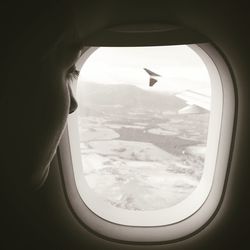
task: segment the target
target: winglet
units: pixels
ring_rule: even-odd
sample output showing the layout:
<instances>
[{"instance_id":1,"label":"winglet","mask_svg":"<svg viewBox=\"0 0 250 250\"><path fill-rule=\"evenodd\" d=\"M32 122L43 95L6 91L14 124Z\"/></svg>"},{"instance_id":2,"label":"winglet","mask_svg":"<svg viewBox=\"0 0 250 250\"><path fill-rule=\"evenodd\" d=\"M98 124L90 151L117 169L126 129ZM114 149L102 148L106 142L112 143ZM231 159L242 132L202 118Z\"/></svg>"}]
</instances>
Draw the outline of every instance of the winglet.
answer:
<instances>
[{"instance_id":1,"label":"winglet","mask_svg":"<svg viewBox=\"0 0 250 250\"><path fill-rule=\"evenodd\" d=\"M148 73L150 77L149 86L152 87L158 80L157 81L156 77L160 77L162 76L146 68L143 69Z\"/></svg>"},{"instance_id":2,"label":"winglet","mask_svg":"<svg viewBox=\"0 0 250 250\"><path fill-rule=\"evenodd\" d=\"M143 69L151 76L162 76L146 68Z\"/></svg>"}]
</instances>

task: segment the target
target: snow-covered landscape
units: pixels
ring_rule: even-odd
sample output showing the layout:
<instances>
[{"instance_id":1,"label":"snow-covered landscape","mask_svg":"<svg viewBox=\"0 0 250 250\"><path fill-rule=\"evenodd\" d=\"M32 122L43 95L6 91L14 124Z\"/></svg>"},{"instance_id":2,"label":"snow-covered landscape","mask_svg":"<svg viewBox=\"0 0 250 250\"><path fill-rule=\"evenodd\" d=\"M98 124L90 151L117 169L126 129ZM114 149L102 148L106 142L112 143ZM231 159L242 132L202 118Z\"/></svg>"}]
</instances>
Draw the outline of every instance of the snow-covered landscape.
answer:
<instances>
[{"instance_id":1,"label":"snow-covered landscape","mask_svg":"<svg viewBox=\"0 0 250 250\"><path fill-rule=\"evenodd\" d=\"M142 211L162 209L175 205L190 195L197 186L202 176L206 146L209 115L209 111L200 108L194 113L179 113L178 111L187 105L185 101L173 95L169 95L156 92L150 92L131 85L101 85L84 83L80 104L79 121L80 143L83 173L89 186L100 196L113 206L125 209Z\"/></svg>"}]
</instances>

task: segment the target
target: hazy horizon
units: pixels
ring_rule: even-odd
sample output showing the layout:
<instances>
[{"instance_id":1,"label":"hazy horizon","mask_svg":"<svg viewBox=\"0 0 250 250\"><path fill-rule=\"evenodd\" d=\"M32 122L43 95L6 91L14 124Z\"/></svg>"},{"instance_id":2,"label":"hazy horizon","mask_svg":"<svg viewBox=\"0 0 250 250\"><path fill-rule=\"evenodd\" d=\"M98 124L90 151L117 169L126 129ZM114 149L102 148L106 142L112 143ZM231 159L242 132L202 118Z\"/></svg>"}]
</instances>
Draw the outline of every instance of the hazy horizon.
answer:
<instances>
[{"instance_id":1,"label":"hazy horizon","mask_svg":"<svg viewBox=\"0 0 250 250\"><path fill-rule=\"evenodd\" d=\"M203 89L201 90L208 95L210 95L210 79L205 65L197 54L189 47L185 45L181 45L179 46L168 46L146 47L113 48L105 47L98 48L88 59L84 64L79 76L78 82L80 84L84 82L92 82L100 84L126 84L133 85L146 90L176 92L191 88L195 90ZM148 68L161 76L153 87L148 87L149 75L145 72L143 68Z\"/></svg>"}]
</instances>

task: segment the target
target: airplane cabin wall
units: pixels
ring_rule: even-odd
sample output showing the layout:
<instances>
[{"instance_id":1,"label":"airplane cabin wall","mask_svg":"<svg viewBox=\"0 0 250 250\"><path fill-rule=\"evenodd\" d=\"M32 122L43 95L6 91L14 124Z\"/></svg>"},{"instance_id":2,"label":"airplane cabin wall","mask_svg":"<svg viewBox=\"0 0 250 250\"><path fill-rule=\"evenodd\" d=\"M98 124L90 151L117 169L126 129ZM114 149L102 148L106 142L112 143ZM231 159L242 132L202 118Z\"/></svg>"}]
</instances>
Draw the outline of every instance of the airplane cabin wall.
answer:
<instances>
[{"instance_id":1,"label":"airplane cabin wall","mask_svg":"<svg viewBox=\"0 0 250 250\"><path fill-rule=\"evenodd\" d=\"M78 9L84 8L83 12L92 14L86 16L86 22L93 22L92 26L99 27L103 25L111 26L125 23L146 21L150 22L163 21L170 21L194 30L206 36L225 57L232 72L236 85L238 106L234 145L230 162L231 168L223 202L216 216L202 231L183 241L163 245L145 246L112 242L98 237L83 227L74 216L65 198L60 169L57 156L53 161L48 179L33 201L40 205L32 215L31 229L36 231L41 240L37 244L37 238L30 238L30 244L36 246L34 249L81 249L148 249L152 250L175 249L243 249L248 240L249 230L250 193L249 182L250 171L249 136L250 119L249 104L250 97L249 67L249 44L248 29L249 16L245 7L239 2L221 4L210 1L200 1L196 4L192 1L154 1L141 1L136 2L124 1L109 1L108 5L103 1L97 5L89 3ZM29 237L24 233L20 229L20 234L24 237Z\"/></svg>"}]
</instances>

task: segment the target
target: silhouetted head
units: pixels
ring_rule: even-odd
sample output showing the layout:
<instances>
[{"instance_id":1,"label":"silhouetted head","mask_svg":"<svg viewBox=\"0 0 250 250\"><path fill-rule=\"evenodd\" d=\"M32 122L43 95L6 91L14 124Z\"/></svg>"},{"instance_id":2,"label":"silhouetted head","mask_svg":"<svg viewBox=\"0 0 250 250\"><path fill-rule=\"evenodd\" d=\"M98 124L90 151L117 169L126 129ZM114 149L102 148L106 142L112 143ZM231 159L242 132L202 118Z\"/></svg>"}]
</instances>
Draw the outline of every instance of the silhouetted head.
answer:
<instances>
[{"instance_id":1,"label":"silhouetted head","mask_svg":"<svg viewBox=\"0 0 250 250\"><path fill-rule=\"evenodd\" d=\"M4 170L5 185L15 186L16 189L25 190L35 189L43 183L48 173L49 165L54 155L64 129L67 119L68 114L73 112L77 106L76 102L72 94L71 87L72 78L77 77L77 72L74 65L81 53L82 42L78 35L76 28L75 21L72 15L71 9L54 5L43 8L37 9L33 6L33 10L21 8L19 10L20 23L9 23L9 39L8 44L10 48L5 59L7 68L5 84L5 96L3 100L7 103L8 108L7 111L8 120L7 125L7 132L3 137L3 142L6 148L4 152L6 159ZM16 16L15 20L19 20Z\"/></svg>"}]
</instances>

